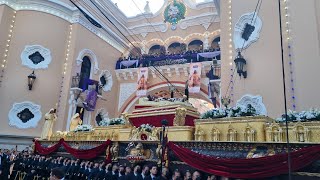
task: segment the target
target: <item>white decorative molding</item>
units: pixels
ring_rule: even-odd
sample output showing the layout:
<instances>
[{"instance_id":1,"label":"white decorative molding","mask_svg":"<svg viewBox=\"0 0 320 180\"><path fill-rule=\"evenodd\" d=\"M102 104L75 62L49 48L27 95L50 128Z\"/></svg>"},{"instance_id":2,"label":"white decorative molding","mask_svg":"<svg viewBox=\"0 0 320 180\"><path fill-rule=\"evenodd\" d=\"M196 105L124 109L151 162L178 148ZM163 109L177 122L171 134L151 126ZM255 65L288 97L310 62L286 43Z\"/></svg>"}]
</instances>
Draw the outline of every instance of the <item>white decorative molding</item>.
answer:
<instances>
[{"instance_id":1,"label":"white decorative molding","mask_svg":"<svg viewBox=\"0 0 320 180\"><path fill-rule=\"evenodd\" d=\"M128 28L130 35L139 34L154 32L166 32L168 29L168 25L166 23L162 22L158 23L148 23L142 24L135 26L128 27Z\"/></svg>"},{"instance_id":2,"label":"white decorative molding","mask_svg":"<svg viewBox=\"0 0 320 180\"><path fill-rule=\"evenodd\" d=\"M103 75L106 81L106 83L103 87L103 89L105 92L110 91L111 91L112 85L113 87L113 83L112 74L107 70L102 70L100 75L99 78L99 84L102 85L101 81L100 80L100 79Z\"/></svg>"},{"instance_id":3,"label":"white decorative molding","mask_svg":"<svg viewBox=\"0 0 320 180\"><path fill-rule=\"evenodd\" d=\"M241 99L237 101L236 106L239 107L243 108L247 108L248 104L251 104L255 109L257 114L262 115L267 115L267 111L265 105L263 104L262 97L258 95L259 96L255 96L248 94L247 94L243 96L242 97Z\"/></svg>"},{"instance_id":4,"label":"white decorative molding","mask_svg":"<svg viewBox=\"0 0 320 180\"><path fill-rule=\"evenodd\" d=\"M90 23L84 16L76 7L69 5L59 0L49 0L45 1L41 0L0 0L0 5L6 5L17 11L23 11L28 10L41 12L53 15L63 19L71 23L78 23L87 29L112 46L121 52L124 52L127 48L123 47L128 45L125 43L120 43L124 41L109 28L104 28L104 30L100 30ZM86 11L90 16L96 20L95 17ZM83 8L84 12L86 10ZM101 25L105 26L104 24Z\"/></svg>"},{"instance_id":5,"label":"white decorative molding","mask_svg":"<svg viewBox=\"0 0 320 180\"><path fill-rule=\"evenodd\" d=\"M18 103L14 103L12 107L9 112L8 116L9 120L9 124L10 126L14 126L20 129L34 128L37 127L38 123L41 119L42 115L41 110L41 106L29 101L23 101L25 102ZM34 116L33 118L24 123L18 116L17 114L24 110L25 109L29 109L29 110Z\"/></svg>"},{"instance_id":6,"label":"white decorative molding","mask_svg":"<svg viewBox=\"0 0 320 180\"><path fill-rule=\"evenodd\" d=\"M143 32L139 34L144 38L146 37L148 33L147 32Z\"/></svg>"},{"instance_id":7,"label":"white decorative molding","mask_svg":"<svg viewBox=\"0 0 320 180\"><path fill-rule=\"evenodd\" d=\"M40 45L26 45L24 49L21 54L21 57L22 65L29 67L31 69L47 69L52 59L50 50ZM32 61L29 57L31 54L38 52L39 52L44 59L44 60L38 63L39 64L34 64Z\"/></svg>"},{"instance_id":8,"label":"white decorative molding","mask_svg":"<svg viewBox=\"0 0 320 180\"><path fill-rule=\"evenodd\" d=\"M130 96L136 92L137 84L138 83L122 83L120 84L119 101L118 106L118 110L120 110L120 109L125 102Z\"/></svg>"},{"instance_id":9,"label":"white decorative molding","mask_svg":"<svg viewBox=\"0 0 320 180\"><path fill-rule=\"evenodd\" d=\"M100 126L99 125L98 123L97 125L96 118L100 113L102 116L102 120L106 120L110 118L109 117L108 112L103 108L99 108L101 109L98 109L94 117L94 119L96 126Z\"/></svg>"},{"instance_id":10,"label":"white decorative molding","mask_svg":"<svg viewBox=\"0 0 320 180\"><path fill-rule=\"evenodd\" d=\"M204 8L210 8L215 7L215 3L214 5L213 0L206 0L205 2L197 3L193 0L183 0L183 1L187 7L191 8L189 9L200 10Z\"/></svg>"},{"instance_id":11,"label":"white decorative molding","mask_svg":"<svg viewBox=\"0 0 320 180\"><path fill-rule=\"evenodd\" d=\"M214 14L210 13L204 13L206 14L201 14L197 16L187 17L179 22L179 27L182 29L187 29L189 27L199 25L203 25L206 29L207 30L211 23L218 22L220 21L220 19L217 13Z\"/></svg>"},{"instance_id":12,"label":"white decorative molding","mask_svg":"<svg viewBox=\"0 0 320 180\"><path fill-rule=\"evenodd\" d=\"M211 24L210 22L206 23L203 23L202 25L207 31L208 29Z\"/></svg>"},{"instance_id":13,"label":"white decorative molding","mask_svg":"<svg viewBox=\"0 0 320 180\"><path fill-rule=\"evenodd\" d=\"M259 38L260 33L262 26L262 22L260 18L257 14L258 13L251 12L253 13L248 13L244 14L240 17L238 21L235 25L234 30L234 37L233 35L234 46L236 50L242 49L243 50L249 47L252 43L256 42ZM242 34L247 23L251 25L255 26L255 28L248 40L246 41L242 38ZM253 24L251 24L252 20L253 19L254 19Z\"/></svg>"},{"instance_id":14,"label":"white decorative molding","mask_svg":"<svg viewBox=\"0 0 320 180\"><path fill-rule=\"evenodd\" d=\"M81 65L83 61L83 57L88 56L90 59L92 64L93 61L93 70L94 74L97 74L99 70L99 67L97 58L93 51L92 51L88 49L84 49L80 51L76 60L77 65L79 66Z\"/></svg>"}]
</instances>

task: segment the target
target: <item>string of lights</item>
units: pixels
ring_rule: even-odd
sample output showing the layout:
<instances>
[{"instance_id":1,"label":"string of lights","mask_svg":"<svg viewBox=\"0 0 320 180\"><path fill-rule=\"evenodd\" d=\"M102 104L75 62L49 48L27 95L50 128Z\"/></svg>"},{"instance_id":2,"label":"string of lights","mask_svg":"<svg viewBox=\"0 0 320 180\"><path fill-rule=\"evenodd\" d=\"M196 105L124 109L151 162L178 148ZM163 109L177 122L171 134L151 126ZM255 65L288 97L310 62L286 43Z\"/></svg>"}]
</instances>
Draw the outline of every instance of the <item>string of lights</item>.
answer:
<instances>
[{"instance_id":1,"label":"string of lights","mask_svg":"<svg viewBox=\"0 0 320 180\"><path fill-rule=\"evenodd\" d=\"M67 46L66 50L65 59L63 66L62 78L61 82L59 98L58 99L58 103L56 104L57 110L57 115L59 114L58 112L60 105L62 94L61 95L62 91L64 82L68 64L70 54L70 50L72 34L72 24L70 24L69 27L69 32L67 42Z\"/></svg>"},{"instance_id":2,"label":"string of lights","mask_svg":"<svg viewBox=\"0 0 320 180\"><path fill-rule=\"evenodd\" d=\"M2 83L2 78L4 77L5 69L7 66L7 64L9 52L11 41L13 34L14 24L15 26L16 11L13 11L12 21L11 22L9 26L8 35L6 42L4 53L1 65L0 82L0 88Z\"/></svg>"},{"instance_id":3,"label":"string of lights","mask_svg":"<svg viewBox=\"0 0 320 180\"><path fill-rule=\"evenodd\" d=\"M228 7L229 25L229 56L230 74L230 101L232 105L234 101L234 75L233 58L233 53L232 36L232 0L228 0Z\"/></svg>"},{"instance_id":4,"label":"string of lights","mask_svg":"<svg viewBox=\"0 0 320 180\"><path fill-rule=\"evenodd\" d=\"M294 80L294 64L292 50L292 45L291 30L290 21L289 4L289 0L283 0L284 15L285 25L285 31L287 38L286 37L287 51L287 56L288 60L289 68L290 87L291 99L292 109L295 110L296 110L297 107L296 106L295 87Z\"/></svg>"}]
</instances>

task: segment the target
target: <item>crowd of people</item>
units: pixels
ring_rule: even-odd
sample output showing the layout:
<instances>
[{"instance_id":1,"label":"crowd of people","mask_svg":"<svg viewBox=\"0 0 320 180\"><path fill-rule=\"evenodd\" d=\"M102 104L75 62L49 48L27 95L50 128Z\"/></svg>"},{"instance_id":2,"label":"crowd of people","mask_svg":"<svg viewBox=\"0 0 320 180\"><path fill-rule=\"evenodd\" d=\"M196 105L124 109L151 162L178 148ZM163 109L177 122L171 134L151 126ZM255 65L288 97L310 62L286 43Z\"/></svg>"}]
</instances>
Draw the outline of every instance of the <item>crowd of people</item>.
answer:
<instances>
[{"instance_id":1,"label":"crowd of people","mask_svg":"<svg viewBox=\"0 0 320 180\"><path fill-rule=\"evenodd\" d=\"M213 175L207 175L203 176L199 171L186 171L183 173L177 169L171 172L168 168L165 167L160 170L157 165L130 165L114 163L105 163L103 160L93 161L74 159L69 157L53 156L43 156L35 154L27 149L21 152L18 152L14 150L0 150L0 179L3 180L8 179L17 180L51 179L56 180L61 179L68 180L85 180L89 179L96 180L198 180L202 179L209 180L217 179L217 177Z\"/></svg>"},{"instance_id":2,"label":"crowd of people","mask_svg":"<svg viewBox=\"0 0 320 180\"><path fill-rule=\"evenodd\" d=\"M138 66L147 67L151 64L149 63L152 62L164 60L169 59L173 60L175 59L179 59L183 58L188 60L188 62L192 60L195 61L196 61L197 57L197 53L209 52L220 51L220 49L208 48L210 49L200 50L202 49L196 50L188 50L175 53L176 52L158 52L146 54L142 54L130 55L127 57L120 57L117 62L116 65L116 69L120 69L121 68L120 63L123 61L137 60L139 61ZM202 59L201 56L199 61L203 61L203 57ZM220 59L220 55L219 56L218 54L217 59ZM136 66L136 64L135 64L131 66Z\"/></svg>"}]
</instances>

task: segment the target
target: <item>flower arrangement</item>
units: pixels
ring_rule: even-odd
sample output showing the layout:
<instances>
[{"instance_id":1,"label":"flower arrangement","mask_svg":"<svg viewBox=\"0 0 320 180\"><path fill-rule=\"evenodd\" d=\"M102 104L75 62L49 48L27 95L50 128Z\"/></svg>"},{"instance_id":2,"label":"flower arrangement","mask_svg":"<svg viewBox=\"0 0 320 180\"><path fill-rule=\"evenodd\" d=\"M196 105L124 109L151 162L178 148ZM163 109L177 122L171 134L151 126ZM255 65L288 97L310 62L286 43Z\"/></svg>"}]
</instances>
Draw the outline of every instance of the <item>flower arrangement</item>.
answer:
<instances>
[{"instance_id":1,"label":"flower arrangement","mask_svg":"<svg viewBox=\"0 0 320 180\"><path fill-rule=\"evenodd\" d=\"M299 121L309 121L320 120L320 111L317 109L309 109L311 110L298 112L290 110L287 113L287 117L288 121L296 122ZM286 119L286 117L284 113L281 117L276 119L276 121L280 122L284 122Z\"/></svg>"},{"instance_id":2,"label":"flower arrangement","mask_svg":"<svg viewBox=\"0 0 320 180\"><path fill-rule=\"evenodd\" d=\"M99 126L106 127L104 126L117 125L122 125L126 123L126 121L122 118L114 118L108 119L107 118L103 119L101 122L100 120Z\"/></svg>"},{"instance_id":3,"label":"flower arrangement","mask_svg":"<svg viewBox=\"0 0 320 180\"><path fill-rule=\"evenodd\" d=\"M121 118L113 118L111 119L110 120L109 126L110 125L122 125L126 124L126 123L125 119Z\"/></svg>"},{"instance_id":4,"label":"flower arrangement","mask_svg":"<svg viewBox=\"0 0 320 180\"><path fill-rule=\"evenodd\" d=\"M93 130L93 129L91 125L86 125L88 124L84 125L78 125L74 130L74 132L80 132L87 131L88 132Z\"/></svg>"},{"instance_id":5,"label":"flower arrangement","mask_svg":"<svg viewBox=\"0 0 320 180\"><path fill-rule=\"evenodd\" d=\"M217 109L213 109L201 114L201 119L206 119L210 118L214 119L217 118L232 117L236 117L251 116L255 116L260 115L256 113L256 109L250 104L248 104L246 108L240 107L227 108L223 109L221 108Z\"/></svg>"},{"instance_id":6,"label":"flower arrangement","mask_svg":"<svg viewBox=\"0 0 320 180\"><path fill-rule=\"evenodd\" d=\"M110 122L110 119L104 119L99 122L99 126L104 126L102 127L106 126L109 126Z\"/></svg>"},{"instance_id":7,"label":"flower arrangement","mask_svg":"<svg viewBox=\"0 0 320 180\"><path fill-rule=\"evenodd\" d=\"M151 133L153 128L155 127L149 124L143 124L139 126L141 127L138 128L138 132L139 131L145 130L143 131L150 132Z\"/></svg>"}]
</instances>

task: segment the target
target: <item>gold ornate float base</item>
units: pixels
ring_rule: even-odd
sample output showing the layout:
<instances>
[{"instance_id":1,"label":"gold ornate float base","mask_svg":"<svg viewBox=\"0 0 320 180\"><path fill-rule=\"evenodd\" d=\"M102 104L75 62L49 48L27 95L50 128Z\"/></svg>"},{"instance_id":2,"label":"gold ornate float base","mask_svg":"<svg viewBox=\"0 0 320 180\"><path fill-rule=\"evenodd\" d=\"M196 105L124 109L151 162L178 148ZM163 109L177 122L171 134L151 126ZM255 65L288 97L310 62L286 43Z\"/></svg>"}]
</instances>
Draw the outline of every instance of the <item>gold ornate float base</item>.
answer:
<instances>
[{"instance_id":1,"label":"gold ornate float base","mask_svg":"<svg viewBox=\"0 0 320 180\"><path fill-rule=\"evenodd\" d=\"M240 117L230 118L208 119L199 119L195 120L195 133L194 133L196 141L234 141L255 142L266 142L265 133L265 129L266 123L271 123L273 120L267 117L258 116L256 117Z\"/></svg>"},{"instance_id":2,"label":"gold ornate float base","mask_svg":"<svg viewBox=\"0 0 320 180\"><path fill-rule=\"evenodd\" d=\"M289 141L292 142L310 142L319 143L320 141L320 121L312 121L310 122L290 122L288 125ZM286 130L285 123L271 123L266 126L266 137L267 141L272 142L285 142L286 140Z\"/></svg>"},{"instance_id":3,"label":"gold ornate float base","mask_svg":"<svg viewBox=\"0 0 320 180\"><path fill-rule=\"evenodd\" d=\"M52 141L56 141L62 138L63 138L68 141L94 141L105 140L109 139L113 141L118 141L120 136L120 129L124 129L128 127L127 125L111 125L113 126L101 127L96 127L92 130L94 131L86 132L61 132L59 131L52 135L50 139Z\"/></svg>"},{"instance_id":4,"label":"gold ornate float base","mask_svg":"<svg viewBox=\"0 0 320 180\"><path fill-rule=\"evenodd\" d=\"M194 127L190 126L170 126L172 127L167 127L168 136L168 140L171 141L189 141L194 140Z\"/></svg>"},{"instance_id":5,"label":"gold ornate float base","mask_svg":"<svg viewBox=\"0 0 320 180\"><path fill-rule=\"evenodd\" d=\"M143 140L145 139L141 139L141 137L146 137L147 139L146 140L153 141L159 141L160 132L162 131L162 128L158 127L153 131L157 131L155 133L151 132L139 131L135 132L134 129L136 129L132 127L130 128L120 129L119 137L119 141L126 141L130 140L137 141ZM169 141L190 141L194 140L194 127L190 126L169 126L171 127L166 127L166 130Z\"/></svg>"}]
</instances>

